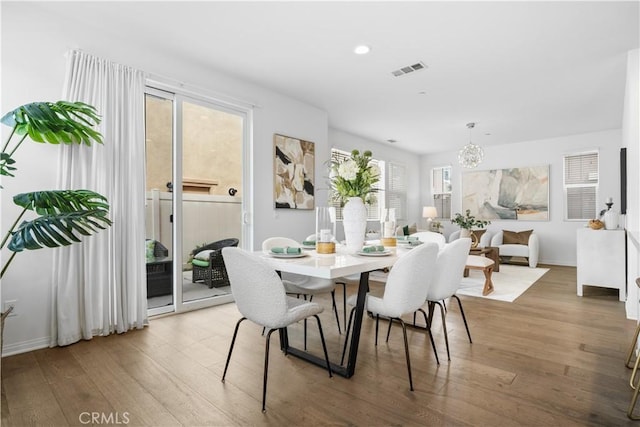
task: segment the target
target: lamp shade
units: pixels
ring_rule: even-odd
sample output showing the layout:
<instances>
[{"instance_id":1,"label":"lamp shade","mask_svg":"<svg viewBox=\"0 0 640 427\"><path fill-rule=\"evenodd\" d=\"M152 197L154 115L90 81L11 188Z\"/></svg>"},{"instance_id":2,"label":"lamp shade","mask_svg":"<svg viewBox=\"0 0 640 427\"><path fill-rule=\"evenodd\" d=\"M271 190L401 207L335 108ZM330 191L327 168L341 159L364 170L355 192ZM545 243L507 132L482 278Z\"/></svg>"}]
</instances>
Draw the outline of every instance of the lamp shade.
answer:
<instances>
[{"instance_id":1,"label":"lamp shade","mask_svg":"<svg viewBox=\"0 0 640 427\"><path fill-rule=\"evenodd\" d=\"M430 218L432 219L437 217L437 211L436 207L432 206L424 206L423 209L422 217L426 218Z\"/></svg>"}]
</instances>

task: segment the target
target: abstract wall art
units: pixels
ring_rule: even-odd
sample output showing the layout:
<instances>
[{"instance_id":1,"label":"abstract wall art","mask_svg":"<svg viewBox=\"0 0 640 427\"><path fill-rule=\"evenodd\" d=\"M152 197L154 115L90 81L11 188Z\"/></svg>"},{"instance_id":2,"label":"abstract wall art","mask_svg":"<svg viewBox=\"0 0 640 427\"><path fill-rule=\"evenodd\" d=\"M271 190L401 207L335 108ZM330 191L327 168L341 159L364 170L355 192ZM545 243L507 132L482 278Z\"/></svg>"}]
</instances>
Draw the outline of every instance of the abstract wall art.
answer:
<instances>
[{"instance_id":1,"label":"abstract wall art","mask_svg":"<svg viewBox=\"0 0 640 427\"><path fill-rule=\"evenodd\" d=\"M544 166L524 167L467 172L462 175L462 211L470 210L472 215L485 220L504 220L508 219L529 221L534 220L549 221L549 165Z\"/></svg>"},{"instance_id":2,"label":"abstract wall art","mask_svg":"<svg viewBox=\"0 0 640 427\"><path fill-rule=\"evenodd\" d=\"M274 133L274 148L275 158L274 169L275 173L274 188L275 207L290 209L314 209L314 182L315 162L314 143Z\"/></svg>"}]
</instances>

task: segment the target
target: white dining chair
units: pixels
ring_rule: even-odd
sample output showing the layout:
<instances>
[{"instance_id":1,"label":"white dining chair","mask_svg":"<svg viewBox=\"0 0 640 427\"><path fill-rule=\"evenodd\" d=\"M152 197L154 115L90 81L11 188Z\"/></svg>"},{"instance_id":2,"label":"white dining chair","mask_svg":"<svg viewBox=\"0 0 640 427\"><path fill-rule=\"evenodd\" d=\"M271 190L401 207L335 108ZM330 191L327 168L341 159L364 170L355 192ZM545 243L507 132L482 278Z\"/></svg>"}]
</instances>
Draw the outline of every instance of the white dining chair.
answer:
<instances>
[{"instance_id":1,"label":"white dining chair","mask_svg":"<svg viewBox=\"0 0 640 427\"><path fill-rule=\"evenodd\" d=\"M439 306L441 315L448 360L450 360L450 354L447 330L446 325L446 312L442 301L448 298L453 298L457 300L470 343L471 337L466 318L461 301L456 294L461 284L467 259L471 245L471 238L460 238L446 245L438 254L435 271L432 280L432 284L427 291L426 300L429 307L430 318L436 305ZM431 318L427 323L427 317L425 314L425 321L429 327Z\"/></svg>"},{"instance_id":2,"label":"white dining chair","mask_svg":"<svg viewBox=\"0 0 640 427\"><path fill-rule=\"evenodd\" d=\"M424 243L431 242L438 244L440 250L446 245L446 239L443 234L427 231L423 232L417 232L410 235L410 237L415 237Z\"/></svg>"},{"instance_id":3,"label":"white dining chair","mask_svg":"<svg viewBox=\"0 0 640 427\"><path fill-rule=\"evenodd\" d=\"M227 247L222 250L222 255L229 275L231 291L238 309L243 317L236 323L222 378L224 382L240 324L247 319L259 325L269 331L266 335L262 402L262 411L266 412L266 397L269 357L269 346L271 333L285 328L294 323L312 316L316 319L329 375L332 378L332 373L320 320L318 314L323 311L323 307L315 303L287 296L282 281L273 268L264 261L254 255L239 248Z\"/></svg>"},{"instance_id":4,"label":"white dining chair","mask_svg":"<svg viewBox=\"0 0 640 427\"><path fill-rule=\"evenodd\" d=\"M288 294L303 295L304 297L309 296L311 302L314 295L329 293L331 294L333 311L334 311L339 333L341 334L341 327L335 297L335 290L336 284L333 280L318 278L290 273L282 273L282 281ZM263 241L262 246L263 252L268 253L273 247L301 247L300 243L293 239L282 237L272 237ZM306 348L306 338L305 340L305 350ZM305 337L306 335L306 327L305 329Z\"/></svg>"},{"instance_id":5,"label":"white dining chair","mask_svg":"<svg viewBox=\"0 0 640 427\"><path fill-rule=\"evenodd\" d=\"M396 321L402 326L404 339L405 353L410 386L410 390L413 391L413 386L406 326L401 316L414 312L424 304L431 281L438 253L438 245L434 243L426 243L413 249L398 259L389 273L382 298L367 294L365 302L365 310L376 316L376 332L375 345L377 345L378 327L380 316L389 318L389 322ZM355 307L350 313L342 356L343 364ZM437 356L434 341L429 328L427 327L434 352ZM349 296L349 304L355 305L357 295Z\"/></svg>"}]
</instances>

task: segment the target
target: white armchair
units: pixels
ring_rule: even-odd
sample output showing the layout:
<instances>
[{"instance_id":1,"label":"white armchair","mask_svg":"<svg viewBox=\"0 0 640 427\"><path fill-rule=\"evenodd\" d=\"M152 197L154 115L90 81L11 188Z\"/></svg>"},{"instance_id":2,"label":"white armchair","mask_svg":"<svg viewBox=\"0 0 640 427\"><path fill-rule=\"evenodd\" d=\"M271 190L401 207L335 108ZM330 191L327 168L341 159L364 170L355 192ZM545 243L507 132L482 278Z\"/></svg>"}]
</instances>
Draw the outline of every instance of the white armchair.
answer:
<instances>
[{"instance_id":1,"label":"white armchair","mask_svg":"<svg viewBox=\"0 0 640 427\"><path fill-rule=\"evenodd\" d=\"M529 266L533 268L537 267L539 252L539 242L538 235L532 230L517 233L509 231L505 232L509 234L506 245L504 242L505 240L505 234L503 230L500 230L493 235L490 246L499 248L499 253L500 257L524 257L528 259ZM527 234L529 239L526 239L526 243L522 241Z\"/></svg>"}]
</instances>

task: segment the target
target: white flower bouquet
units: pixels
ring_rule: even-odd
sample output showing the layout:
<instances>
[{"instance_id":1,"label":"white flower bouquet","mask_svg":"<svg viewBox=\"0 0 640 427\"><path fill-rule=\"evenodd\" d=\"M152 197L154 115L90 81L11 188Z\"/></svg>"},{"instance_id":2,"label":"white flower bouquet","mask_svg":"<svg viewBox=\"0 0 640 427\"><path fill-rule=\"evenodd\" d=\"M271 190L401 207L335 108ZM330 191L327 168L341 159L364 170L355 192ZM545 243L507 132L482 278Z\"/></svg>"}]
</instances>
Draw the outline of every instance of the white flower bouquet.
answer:
<instances>
[{"instance_id":1,"label":"white flower bouquet","mask_svg":"<svg viewBox=\"0 0 640 427\"><path fill-rule=\"evenodd\" d=\"M351 157L341 161L331 161L330 184L332 190L332 199L343 204L351 197L359 197L366 203L371 203L375 201L375 196L373 193L377 190L372 186L380 180L380 171L377 165L372 162L372 154L370 150L364 151L361 155L358 150L352 150Z\"/></svg>"}]
</instances>

